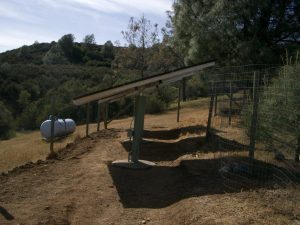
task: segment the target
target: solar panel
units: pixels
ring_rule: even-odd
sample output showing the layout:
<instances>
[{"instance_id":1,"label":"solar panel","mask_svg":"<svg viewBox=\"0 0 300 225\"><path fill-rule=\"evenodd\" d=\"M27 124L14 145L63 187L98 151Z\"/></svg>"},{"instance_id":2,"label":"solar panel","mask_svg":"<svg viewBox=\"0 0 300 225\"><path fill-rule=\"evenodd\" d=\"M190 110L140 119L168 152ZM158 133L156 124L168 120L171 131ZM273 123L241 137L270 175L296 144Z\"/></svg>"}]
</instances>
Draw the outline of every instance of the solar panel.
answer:
<instances>
[{"instance_id":1,"label":"solar panel","mask_svg":"<svg viewBox=\"0 0 300 225\"><path fill-rule=\"evenodd\" d=\"M73 99L73 103L76 105L81 105L89 103L89 102L98 101L98 103L109 102L115 101L119 99L124 97L138 94L138 93L146 91L150 89L160 87L193 75L197 72L205 69L206 68L211 67L215 65L214 61L207 62L192 66L179 69L169 72L152 76L125 84L103 90L94 92L79 96Z\"/></svg>"}]
</instances>

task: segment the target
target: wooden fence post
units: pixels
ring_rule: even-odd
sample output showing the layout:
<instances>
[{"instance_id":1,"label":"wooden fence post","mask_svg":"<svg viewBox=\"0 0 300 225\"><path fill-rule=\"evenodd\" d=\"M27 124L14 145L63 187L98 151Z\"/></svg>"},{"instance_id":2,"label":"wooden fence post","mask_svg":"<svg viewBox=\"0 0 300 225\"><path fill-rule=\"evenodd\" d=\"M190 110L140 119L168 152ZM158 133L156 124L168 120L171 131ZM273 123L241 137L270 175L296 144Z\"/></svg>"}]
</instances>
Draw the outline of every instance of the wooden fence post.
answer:
<instances>
[{"instance_id":1,"label":"wooden fence post","mask_svg":"<svg viewBox=\"0 0 300 225\"><path fill-rule=\"evenodd\" d=\"M211 122L213 110L214 100L214 92L212 87L211 94L209 109L208 120L207 124L206 133L206 142L208 142L211 135Z\"/></svg>"},{"instance_id":2,"label":"wooden fence post","mask_svg":"<svg viewBox=\"0 0 300 225\"><path fill-rule=\"evenodd\" d=\"M250 158L254 158L255 145L256 141L257 122L258 120L258 108L259 98L258 94L259 82L259 74L258 74L255 72L254 71L253 78L253 89L252 114L250 132L250 141L249 156Z\"/></svg>"}]
</instances>

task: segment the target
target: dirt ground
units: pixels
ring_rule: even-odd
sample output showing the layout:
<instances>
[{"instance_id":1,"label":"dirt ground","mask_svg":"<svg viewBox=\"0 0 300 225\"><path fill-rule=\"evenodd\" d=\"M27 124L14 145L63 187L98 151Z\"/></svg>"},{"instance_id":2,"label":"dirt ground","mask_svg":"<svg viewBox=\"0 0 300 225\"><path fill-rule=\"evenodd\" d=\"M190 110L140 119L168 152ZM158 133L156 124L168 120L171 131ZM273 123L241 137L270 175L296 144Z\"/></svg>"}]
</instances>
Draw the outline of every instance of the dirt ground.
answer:
<instances>
[{"instance_id":1,"label":"dirt ground","mask_svg":"<svg viewBox=\"0 0 300 225\"><path fill-rule=\"evenodd\" d=\"M205 143L204 139L207 114L207 110L203 109L196 110L187 108L182 111L180 123L176 123L176 113L173 111L160 115L145 116L145 138L142 145L141 158L155 162L156 166L150 169L137 171L119 168L112 166L111 161L127 158L131 143L127 141L127 130L131 123L131 118L114 121L111 125L110 129L91 134L88 138L78 139L60 152L57 159L30 163L18 168L7 174L0 176L0 224L17 225L62 225L79 224L92 225L96 224L111 225L157 224L166 225L202 224L204 225L221 224L300 224L300 190L296 187L281 188L268 185L240 187L236 184L232 190L225 185L224 177L219 172L222 157L218 151ZM238 151L238 149L228 149L228 151Z\"/></svg>"}]
</instances>

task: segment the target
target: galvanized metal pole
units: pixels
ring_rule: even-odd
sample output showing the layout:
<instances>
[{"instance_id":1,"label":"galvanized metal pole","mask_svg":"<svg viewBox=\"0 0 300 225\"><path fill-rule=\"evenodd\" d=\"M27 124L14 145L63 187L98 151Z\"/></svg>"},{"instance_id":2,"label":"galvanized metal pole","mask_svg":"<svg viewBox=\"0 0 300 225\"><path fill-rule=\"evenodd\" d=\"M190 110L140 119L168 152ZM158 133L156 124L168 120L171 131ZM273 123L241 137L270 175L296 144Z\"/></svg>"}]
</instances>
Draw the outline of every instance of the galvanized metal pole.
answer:
<instances>
[{"instance_id":1,"label":"galvanized metal pole","mask_svg":"<svg viewBox=\"0 0 300 225\"><path fill-rule=\"evenodd\" d=\"M134 127L134 131L132 147L131 151L132 153L131 161L135 163L137 163L139 159L140 145L141 145L143 132L144 123L145 105L146 97L141 95L137 95L139 96L136 96L135 104L135 108Z\"/></svg>"},{"instance_id":2,"label":"galvanized metal pole","mask_svg":"<svg viewBox=\"0 0 300 225\"><path fill-rule=\"evenodd\" d=\"M55 101L54 97L52 97L51 104L51 114L53 115L50 115L51 125L50 130L51 128L50 133L51 137L50 138L50 154L52 157L55 153L54 152L54 136L55 116L54 117L55 110Z\"/></svg>"},{"instance_id":3,"label":"galvanized metal pole","mask_svg":"<svg viewBox=\"0 0 300 225\"><path fill-rule=\"evenodd\" d=\"M258 105L259 101L258 94L258 84L259 79L258 74L255 73L257 72L254 72L253 77L253 99L251 124L250 131L250 141L249 156L250 158L254 158L255 145L256 141L257 119L258 121Z\"/></svg>"},{"instance_id":4,"label":"galvanized metal pole","mask_svg":"<svg viewBox=\"0 0 300 225\"><path fill-rule=\"evenodd\" d=\"M216 90L215 92L215 98L214 111L214 116L218 115L217 114L217 109L218 105L217 107L218 100L218 96Z\"/></svg>"},{"instance_id":5,"label":"galvanized metal pole","mask_svg":"<svg viewBox=\"0 0 300 225\"><path fill-rule=\"evenodd\" d=\"M104 128L107 129L108 127L108 119L109 107L108 103L105 103L104 108Z\"/></svg>"},{"instance_id":6,"label":"galvanized metal pole","mask_svg":"<svg viewBox=\"0 0 300 225\"><path fill-rule=\"evenodd\" d=\"M97 133L100 129L100 125L101 115L101 107L100 103L98 103L97 116Z\"/></svg>"},{"instance_id":7,"label":"galvanized metal pole","mask_svg":"<svg viewBox=\"0 0 300 225\"><path fill-rule=\"evenodd\" d=\"M51 130L50 145L50 154L52 155L56 154L54 152L54 131L55 117L52 115L50 115L51 125Z\"/></svg>"},{"instance_id":8,"label":"galvanized metal pole","mask_svg":"<svg viewBox=\"0 0 300 225\"><path fill-rule=\"evenodd\" d=\"M181 90L182 90L181 86L179 86L178 91L178 97L177 112L177 122L179 122L180 116L180 109L181 95Z\"/></svg>"},{"instance_id":9,"label":"galvanized metal pole","mask_svg":"<svg viewBox=\"0 0 300 225\"><path fill-rule=\"evenodd\" d=\"M299 162L300 148L300 134L299 134L297 142L297 147L295 151L295 162Z\"/></svg>"},{"instance_id":10,"label":"galvanized metal pole","mask_svg":"<svg viewBox=\"0 0 300 225\"><path fill-rule=\"evenodd\" d=\"M182 99L184 103L186 100L186 78L183 78L182 81Z\"/></svg>"},{"instance_id":11,"label":"galvanized metal pole","mask_svg":"<svg viewBox=\"0 0 300 225\"><path fill-rule=\"evenodd\" d=\"M89 135L89 129L90 115L90 103L87 103L86 106L86 137L90 136Z\"/></svg>"},{"instance_id":12,"label":"galvanized metal pole","mask_svg":"<svg viewBox=\"0 0 300 225\"><path fill-rule=\"evenodd\" d=\"M229 122L228 120L229 125L231 125L232 117L232 100L233 96L232 91L232 83L230 80L230 95L229 110Z\"/></svg>"},{"instance_id":13,"label":"galvanized metal pole","mask_svg":"<svg viewBox=\"0 0 300 225\"><path fill-rule=\"evenodd\" d=\"M206 141L209 141L209 139L211 135L211 123L213 111L214 100L214 96L213 89L212 87L210 102L209 109L208 119L206 131Z\"/></svg>"}]
</instances>

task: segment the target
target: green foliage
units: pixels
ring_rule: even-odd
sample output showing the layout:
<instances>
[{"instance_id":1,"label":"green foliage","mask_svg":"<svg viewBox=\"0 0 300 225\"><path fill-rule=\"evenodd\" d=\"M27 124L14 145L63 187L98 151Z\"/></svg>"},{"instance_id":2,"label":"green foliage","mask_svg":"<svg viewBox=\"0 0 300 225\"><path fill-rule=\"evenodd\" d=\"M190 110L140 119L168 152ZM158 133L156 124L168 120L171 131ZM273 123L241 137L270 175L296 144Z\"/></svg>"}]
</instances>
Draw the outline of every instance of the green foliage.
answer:
<instances>
[{"instance_id":1,"label":"green foliage","mask_svg":"<svg viewBox=\"0 0 300 225\"><path fill-rule=\"evenodd\" d=\"M102 47L102 51L101 51L104 58L108 60L113 60L114 58L114 46L112 42L111 41L107 41Z\"/></svg>"},{"instance_id":2,"label":"green foliage","mask_svg":"<svg viewBox=\"0 0 300 225\"><path fill-rule=\"evenodd\" d=\"M207 96L208 92L208 90L209 84L208 84L204 81L203 80L200 75L198 76L194 76L190 79L187 81L186 88L186 94L188 98L194 98Z\"/></svg>"},{"instance_id":3,"label":"green foliage","mask_svg":"<svg viewBox=\"0 0 300 225\"><path fill-rule=\"evenodd\" d=\"M146 110L146 113L155 114L155 113L159 113L163 112L166 108L166 103L156 94L152 95L147 98Z\"/></svg>"},{"instance_id":4,"label":"green foliage","mask_svg":"<svg viewBox=\"0 0 300 225\"><path fill-rule=\"evenodd\" d=\"M96 43L94 34L88 34L90 35L86 35L83 40L83 43L88 46L93 45L97 44Z\"/></svg>"},{"instance_id":5,"label":"green foliage","mask_svg":"<svg viewBox=\"0 0 300 225\"><path fill-rule=\"evenodd\" d=\"M50 50L46 53L42 60L43 60L43 63L47 65L65 64L69 63L68 62L68 61L64 54L64 53L60 45L53 45Z\"/></svg>"},{"instance_id":6,"label":"green foliage","mask_svg":"<svg viewBox=\"0 0 300 225\"><path fill-rule=\"evenodd\" d=\"M58 41L58 44L64 53L66 57L70 59L71 57L72 59L73 51L74 42L75 38L73 34L65 34L67 35L63 35Z\"/></svg>"},{"instance_id":7,"label":"green foliage","mask_svg":"<svg viewBox=\"0 0 300 225\"><path fill-rule=\"evenodd\" d=\"M11 113L7 108L1 100L0 103L0 139L8 139L14 136L14 123L13 118Z\"/></svg>"},{"instance_id":8,"label":"green foliage","mask_svg":"<svg viewBox=\"0 0 300 225\"><path fill-rule=\"evenodd\" d=\"M115 65L122 68L126 68L135 69L140 71L140 75L143 79L145 70L147 69L147 58L150 52L151 51L147 51L147 48L151 48L154 44L159 43L158 34L158 25L156 24L152 25L151 21L142 16L140 19L136 20L132 17L130 18L127 30L121 32L124 38L128 42L129 47L120 51L116 58L117 58Z\"/></svg>"},{"instance_id":9,"label":"green foliage","mask_svg":"<svg viewBox=\"0 0 300 225\"><path fill-rule=\"evenodd\" d=\"M212 59L217 59L220 64L270 63L280 62L278 57L286 47L293 46L293 50L299 48L300 27L299 10L300 2L291 0L287 1L276 0L254 1L250 0L229 2L225 0L215 0L211 1L203 0L180 0L175 2L174 7L174 16L171 17L174 29L174 35L175 41L184 55L186 64L191 64Z\"/></svg>"},{"instance_id":10,"label":"green foliage","mask_svg":"<svg viewBox=\"0 0 300 225\"><path fill-rule=\"evenodd\" d=\"M260 95L260 100L258 110L258 115L257 138L258 139L266 143L270 146L276 149L284 143L289 143L283 145L284 149L288 149L289 147L294 146L291 150L294 151L297 145L297 139L300 140L300 73L300 64L296 63L295 65L288 65L284 66L277 77L273 78L270 84L265 86L262 93ZM252 104L243 111L243 123L249 133L251 126L252 108Z\"/></svg>"}]
</instances>

